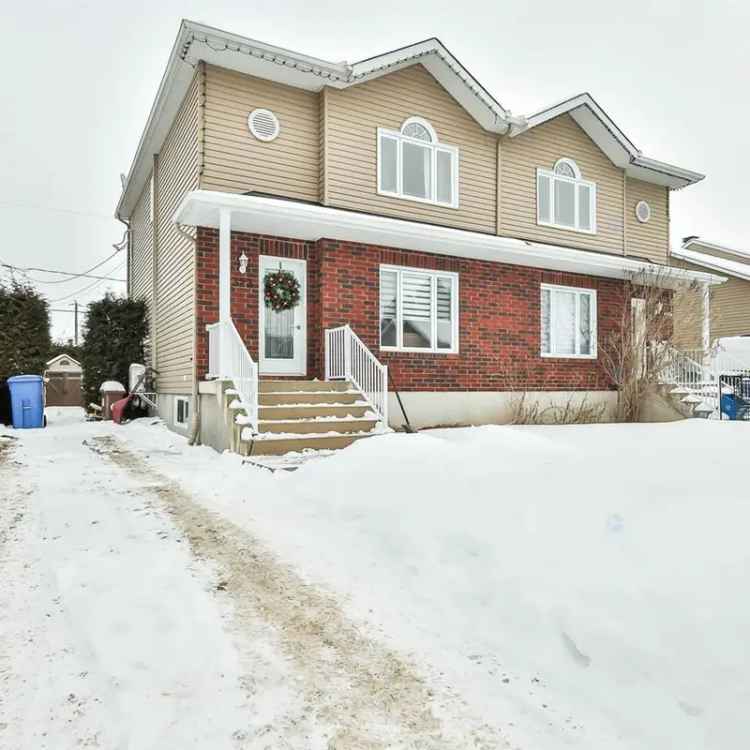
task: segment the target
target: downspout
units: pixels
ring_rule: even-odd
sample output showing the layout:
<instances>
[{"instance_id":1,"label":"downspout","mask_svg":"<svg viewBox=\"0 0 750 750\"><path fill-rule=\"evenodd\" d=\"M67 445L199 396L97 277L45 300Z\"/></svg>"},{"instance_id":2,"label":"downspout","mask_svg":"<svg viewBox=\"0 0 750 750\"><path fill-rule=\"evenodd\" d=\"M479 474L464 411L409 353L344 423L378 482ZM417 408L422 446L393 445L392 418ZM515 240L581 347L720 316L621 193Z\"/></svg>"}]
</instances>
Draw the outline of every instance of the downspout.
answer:
<instances>
[{"instance_id":1,"label":"downspout","mask_svg":"<svg viewBox=\"0 0 750 750\"><path fill-rule=\"evenodd\" d=\"M193 250L193 283L194 309L193 318L194 322L193 329L192 400L192 406L190 432L188 443L191 447L200 444L201 410L200 403L199 383L197 369L196 347L197 343L197 255L196 238L184 229L182 224L175 222L176 231L191 243Z\"/></svg>"}]
</instances>

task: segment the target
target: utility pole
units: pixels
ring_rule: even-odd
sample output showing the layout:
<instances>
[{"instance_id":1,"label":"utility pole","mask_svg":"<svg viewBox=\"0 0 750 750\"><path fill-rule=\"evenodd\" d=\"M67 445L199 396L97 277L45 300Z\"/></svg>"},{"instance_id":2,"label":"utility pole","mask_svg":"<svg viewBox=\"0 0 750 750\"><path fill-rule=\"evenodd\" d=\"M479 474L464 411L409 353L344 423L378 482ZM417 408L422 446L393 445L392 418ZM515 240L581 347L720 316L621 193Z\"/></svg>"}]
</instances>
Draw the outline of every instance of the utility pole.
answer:
<instances>
[{"instance_id":1,"label":"utility pole","mask_svg":"<svg viewBox=\"0 0 750 750\"><path fill-rule=\"evenodd\" d=\"M78 345L78 304L77 299L74 303L74 341L76 348Z\"/></svg>"}]
</instances>

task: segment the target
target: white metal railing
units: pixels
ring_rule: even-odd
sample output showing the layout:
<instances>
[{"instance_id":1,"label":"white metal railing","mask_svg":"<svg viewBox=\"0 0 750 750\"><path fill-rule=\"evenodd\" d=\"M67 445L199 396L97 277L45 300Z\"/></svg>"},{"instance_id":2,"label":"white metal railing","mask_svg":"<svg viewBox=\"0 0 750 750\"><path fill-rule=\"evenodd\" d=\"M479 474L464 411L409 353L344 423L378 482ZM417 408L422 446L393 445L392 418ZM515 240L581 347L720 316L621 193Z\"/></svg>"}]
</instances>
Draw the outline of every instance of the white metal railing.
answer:
<instances>
[{"instance_id":1,"label":"white metal railing","mask_svg":"<svg viewBox=\"0 0 750 750\"><path fill-rule=\"evenodd\" d=\"M703 403L711 408L711 417L722 419L721 395L731 395L736 397L737 402L746 402L750 397L750 367L747 362L739 361L720 349L705 353L703 349L685 350L671 348L669 362L660 375L662 382L674 385L701 399Z\"/></svg>"},{"instance_id":2,"label":"white metal railing","mask_svg":"<svg viewBox=\"0 0 750 750\"><path fill-rule=\"evenodd\" d=\"M714 385L716 378L706 354L702 349L688 350L680 350L673 347L669 347L667 363L660 374L663 382L692 390L699 390L708 385Z\"/></svg>"},{"instance_id":3,"label":"white metal railing","mask_svg":"<svg viewBox=\"0 0 750 750\"><path fill-rule=\"evenodd\" d=\"M388 374L387 367L379 362L368 348L359 338L349 325L325 330L325 380L343 379L352 383L363 395L369 404L382 420L384 425L388 426Z\"/></svg>"},{"instance_id":4,"label":"white metal railing","mask_svg":"<svg viewBox=\"0 0 750 750\"><path fill-rule=\"evenodd\" d=\"M250 420L248 424L255 433L258 429L258 367L252 358L232 320L207 325L209 337L209 377L231 380L238 397Z\"/></svg>"}]
</instances>

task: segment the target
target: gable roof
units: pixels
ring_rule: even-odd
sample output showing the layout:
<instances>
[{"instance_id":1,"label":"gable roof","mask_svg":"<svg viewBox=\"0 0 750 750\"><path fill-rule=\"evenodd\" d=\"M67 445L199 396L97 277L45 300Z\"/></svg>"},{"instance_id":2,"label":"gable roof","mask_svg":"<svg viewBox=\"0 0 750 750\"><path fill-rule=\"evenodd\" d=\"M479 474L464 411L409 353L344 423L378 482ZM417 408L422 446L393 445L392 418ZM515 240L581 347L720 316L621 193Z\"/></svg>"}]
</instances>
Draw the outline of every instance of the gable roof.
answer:
<instances>
[{"instance_id":1,"label":"gable roof","mask_svg":"<svg viewBox=\"0 0 750 750\"><path fill-rule=\"evenodd\" d=\"M129 216L142 190L151 168L151 157L160 150L194 75L196 65L200 61L288 85L317 92L326 86L342 89L368 81L415 64L422 64L470 115L486 130L500 134L507 133L513 123L522 124L490 94L449 51L437 38L432 38L350 64L346 62L331 62L227 32L189 20L183 20L175 41L117 207L117 216Z\"/></svg>"},{"instance_id":2,"label":"gable roof","mask_svg":"<svg viewBox=\"0 0 750 750\"><path fill-rule=\"evenodd\" d=\"M673 188L685 186L703 179L703 175L644 157L588 94L582 94L526 118L515 116L495 99L440 41L434 37L353 63L328 61L265 43L192 21L183 19L122 191L116 210L117 218L130 216L151 171L153 155L159 152L192 80L199 61L311 91L318 91L327 86L343 89L366 82L411 65L421 64L485 130L502 135L518 135L568 111L616 165L624 167L629 175Z\"/></svg>"},{"instance_id":3,"label":"gable roof","mask_svg":"<svg viewBox=\"0 0 750 750\"><path fill-rule=\"evenodd\" d=\"M670 255L675 258L715 271L748 281L750 281L750 254L701 241L697 238L688 238L679 249L672 249ZM692 249L696 246L719 250L737 256L737 261L711 255Z\"/></svg>"},{"instance_id":4,"label":"gable roof","mask_svg":"<svg viewBox=\"0 0 750 750\"><path fill-rule=\"evenodd\" d=\"M46 367L48 368L63 359L69 360L67 366L73 366L81 368L80 363L74 358L67 354L63 353L56 356L46 362Z\"/></svg>"},{"instance_id":5,"label":"gable roof","mask_svg":"<svg viewBox=\"0 0 750 750\"><path fill-rule=\"evenodd\" d=\"M702 174L646 157L623 132L589 93L584 92L544 109L525 118L525 124L513 127L511 137L518 136L563 114L569 114L573 119L616 166L623 168L628 176L662 185L676 190L704 179Z\"/></svg>"}]
</instances>

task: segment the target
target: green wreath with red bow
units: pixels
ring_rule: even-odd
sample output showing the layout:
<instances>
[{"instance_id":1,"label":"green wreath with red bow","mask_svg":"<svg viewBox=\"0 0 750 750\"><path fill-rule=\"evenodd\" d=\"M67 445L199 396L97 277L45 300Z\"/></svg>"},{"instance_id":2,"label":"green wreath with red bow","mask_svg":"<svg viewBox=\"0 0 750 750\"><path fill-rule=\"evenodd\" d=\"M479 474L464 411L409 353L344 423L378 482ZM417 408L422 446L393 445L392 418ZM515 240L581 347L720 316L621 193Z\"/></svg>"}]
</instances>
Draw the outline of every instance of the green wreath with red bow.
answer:
<instances>
[{"instance_id":1,"label":"green wreath with red bow","mask_svg":"<svg viewBox=\"0 0 750 750\"><path fill-rule=\"evenodd\" d=\"M301 290L299 281L292 272L281 269L267 273L264 279L264 298L265 306L277 312L281 312L296 307L300 302Z\"/></svg>"}]
</instances>

